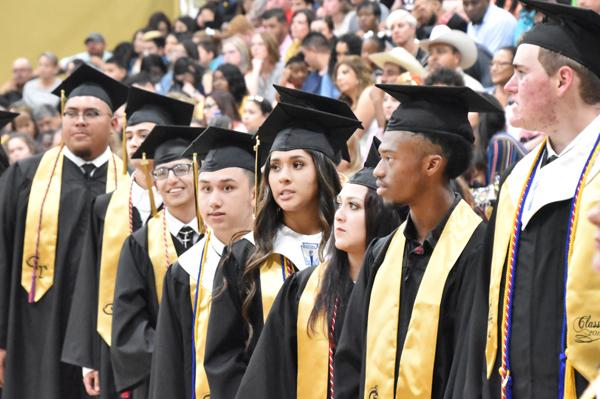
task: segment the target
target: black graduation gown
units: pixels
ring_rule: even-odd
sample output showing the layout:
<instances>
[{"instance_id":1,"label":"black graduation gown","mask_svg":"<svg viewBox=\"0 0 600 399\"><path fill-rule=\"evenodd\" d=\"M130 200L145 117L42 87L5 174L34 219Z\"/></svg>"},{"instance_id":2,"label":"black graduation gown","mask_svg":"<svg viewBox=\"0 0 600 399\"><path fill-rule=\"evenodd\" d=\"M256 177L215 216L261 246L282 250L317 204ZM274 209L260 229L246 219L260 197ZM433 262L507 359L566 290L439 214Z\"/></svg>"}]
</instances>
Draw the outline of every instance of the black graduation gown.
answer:
<instances>
[{"instance_id":1,"label":"black graduation gown","mask_svg":"<svg viewBox=\"0 0 600 399\"><path fill-rule=\"evenodd\" d=\"M62 362L99 371L100 379L100 399L107 399L119 398L115 386L110 354L110 348L97 332L97 314L100 272L100 261L106 213L113 193L106 193L95 198L89 220L89 225L83 247L81 262L77 276L76 285L62 352ZM132 208L132 215L134 232L142 226L142 221L139 213L136 208Z\"/></svg>"},{"instance_id":2,"label":"black graduation gown","mask_svg":"<svg viewBox=\"0 0 600 399\"><path fill-rule=\"evenodd\" d=\"M132 399L148 397L152 355L154 347L154 338L159 306L155 283L154 270L148 252L148 227L145 225L129 237L125 242L120 254L113 306L111 358L113 367L116 387L118 392L132 391ZM185 250L177 237L171 236L178 256Z\"/></svg>"},{"instance_id":3,"label":"black graduation gown","mask_svg":"<svg viewBox=\"0 0 600 399\"><path fill-rule=\"evenodd\" d=\"M2 177L0 185L0 347L7 348L5 376L4 398L26 399L31 398L65 399L82 397L84 391L82 380L81 368L59 362L74 289L77 271L82 253L83 241L91 208L92 199L106 190L107 163L94 171L94 176L87 181L81 169L65 156L63 165L54 284L36 304L28 304L27 292L21 287L21 265L28 199L33 178L42 156L38 155L12 165Z\"/></svg>"},{"instance_id":4,"label":"black graduation gown","mask_svg":"<svg viewBox=\"0 0 600 399\"><path fill-rule=\"evenodd\" d=\"M292 399L297 397L297 322L299 302L307 283L315 268L313 267L296 273L286 280L274 302L246 371L243 377L236 397L240 399L247 398L271 398L275 399L284 398ZM353 285L346 273L348 289L341 298L337 314L334 341L337 345L344 323L344 316Z\"/></svg>"},{"instance_id":5,"label":"black graduation gown","mask_svg":"<svg viewBox=\"0 0 600 399\"><path fill-rule=\"evenodd\" d=\"M475 280L472 274L480 267L483 236L485 227L482 222L474 232L447 278L442 295L438 325L437 344L433 371L432 398L454 397L444 393L452 387L448 387L448 377L457 365L455 357L460 351L458 346L462 330L468 319L473 293ZM365 367L368 312L371 293L377 272L384 260L388 248L395 232L386 237L373 241L365 255L364 265L349 301L345 323L334 360L336 389L336 399L351 398L362 398L364 394ZM414 276L419 272L407 263L409 258L406 251L408 240L402 267L402 280L396 363L396 377L398 372L400 358L420 280L415 283L413 278L407 277L407 272ZM412 279L413 283L407 284Z\"/></svg>"},{"instance_id":6,"label":"black graduation gown","mask_svg":"<svg viewBox=\"0 0 600 399\"><path fill-rule=\"evenodd\" d=\"M232 399L235 395L260 335L263 327L263 312L259 270L255 270L253 277L256 284L257 290L252 302L249 307L250 322L253 330L252 338L246 347L248 335L242 315L243 296L242 275L247 260L251 255L254 249L254 245L244 238L225 248L221 263L217 269L214 279L212 304L208 325L204 364L211 392L211 399Z\"/></svg>"},{"instance_id":7,"label":"black graduation gown","mask_svg":"<svg viewBox=\"0 0 600 399\"><path fill-rule=\"evenodd\" d=\"M513 397L537 399L558 397L558 383L560 343L563 312L562 299L564 295L563 264L570 200L545 205L533 217L522 232L515 279L513 306L512 336L510 349ZM464 376L459 375L457 381L465 381L465 398L480 397L483 383L483 398L500 398L500 378L498 371L501 364L501 351L502 301L505 283L505 264L500 288L498 332L498 348L491 378L487 381L485 361L485 342L487 327L490 269L496 220L495 212L488 226L484 248L484 267L479 269L477 286L469 329L468 357L465 361L469 366L463 370L470 373ZM577 396L581 395L589 383L575 370ZM502 223L512 223L511 219Z\"/></svg>"}]
</instances>

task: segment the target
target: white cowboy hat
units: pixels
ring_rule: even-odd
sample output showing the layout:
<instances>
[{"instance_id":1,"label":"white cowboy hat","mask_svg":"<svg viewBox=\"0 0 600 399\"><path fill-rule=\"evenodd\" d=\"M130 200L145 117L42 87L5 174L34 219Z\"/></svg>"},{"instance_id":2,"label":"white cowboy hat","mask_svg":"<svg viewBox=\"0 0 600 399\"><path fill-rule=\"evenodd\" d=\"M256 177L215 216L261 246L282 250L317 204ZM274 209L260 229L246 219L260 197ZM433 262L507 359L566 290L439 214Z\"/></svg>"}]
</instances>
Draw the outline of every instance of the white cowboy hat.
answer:
<instances>
[{"instance_id":1,"label":"white cowboy hat","mask_svg":"<svg viewBox=\"0 0 600 399\"><path fill-rule=\"evenodd\" d=\"M395 47L389 51L377 53L369 55L369 59L380 68L383 68L385 63L391 63L400 66L410 73L418 75L420 77L424 77L427 73L423 66L421 64L415 57L402 47Z\"/></svg>"},{"instance_id":2,"label":"white cowboy hat","mask_svg":"<svg viewBox=\"0 0 600 399\"><path fill-rule=\"evenodd\" d=\"M472 66L477 61L477 48L475 42L465 33L459 30L453 30L445 25L438 25L433 28L429 39L420 41L420 46L428 51L430 45L435 44L447 44L457 49L461 56L461 60L460 67L464 70Z\"/></svg>"}]
</instances>

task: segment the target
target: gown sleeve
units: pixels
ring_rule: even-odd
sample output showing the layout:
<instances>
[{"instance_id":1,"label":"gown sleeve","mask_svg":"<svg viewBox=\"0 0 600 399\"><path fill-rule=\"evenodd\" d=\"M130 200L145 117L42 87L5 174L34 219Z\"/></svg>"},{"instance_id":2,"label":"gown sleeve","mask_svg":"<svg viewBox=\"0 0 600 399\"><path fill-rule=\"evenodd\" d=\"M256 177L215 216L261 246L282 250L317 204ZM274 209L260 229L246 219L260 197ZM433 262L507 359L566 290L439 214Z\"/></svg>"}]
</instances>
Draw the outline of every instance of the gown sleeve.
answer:
<instances>
[{"instance_id":1,"label":"gown sleeve","mask_svg":"<svg viewBox=\"0 0 600 399\"><path fill-rule=\"evenodd\" d=\"M148 304L152 296L145 278L152 266L147 254L132 234L125 242L120 253L113 306L112 339L111 353L116 385L118 392L135 387L149 377L154 341L155 330L152 324ZM141 229L137 233L145 233L145 229Z\"/></svg>"}]
</instances>

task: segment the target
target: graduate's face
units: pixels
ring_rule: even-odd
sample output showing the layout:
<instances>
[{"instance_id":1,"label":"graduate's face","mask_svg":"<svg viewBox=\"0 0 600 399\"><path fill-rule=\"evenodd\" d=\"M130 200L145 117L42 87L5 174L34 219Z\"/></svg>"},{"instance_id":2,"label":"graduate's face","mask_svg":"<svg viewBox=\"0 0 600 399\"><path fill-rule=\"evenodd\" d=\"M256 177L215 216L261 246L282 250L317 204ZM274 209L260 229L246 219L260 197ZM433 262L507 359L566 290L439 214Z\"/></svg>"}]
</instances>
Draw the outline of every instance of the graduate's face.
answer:
<instances>
[{"instance_id":1,"label":"graduate's face","mask_svg":"<svg viewBox=\"0 0 600 399\"><path fill-rule=\"evenodd\" d=\"M78 96L68 99L65 105L65 114L63 118L63 122L62 137L65 144L74 154L86 160L91 160L101 155L107 148L111 132L111 127L116 126L118 122L113 117L110 109L106 103L96 97L90 96Z\"/></svg>"},{"instance_id":2,"label":"graduate's face","mask_svg":"<svg viewBox=\"0 0 600 399\"><path fill-rule=\"evenodd\" d=\"M505 91L510 94L509 105L509 121L512 126L537 131L550 133L551 127L557 122L556 111L557 99L552 88L554 79L547 74L538 59L539 47L531 44L523 44L518 47L513 63L515 69L512 76L505 86Z\"/></svg>"},{"instance_id":3,"label":"graduate's face","mask_svg":"<svg viewBox=\"0 0 600 399\"><path fill-rule=\"evenodd\" d=\"M199 176L199 209L203 219L219 238L228 237L242 230L251 229L254 193L249 174L251 173L241 168L231 167L211 172L202 172Z\"/></svg>"},{"instance_id":4,"label":"graduate's face","mask_svg":"<svg viewBox=\"0 0 600 399\"><path fill-rule=\"evenodd\" d=\"M335 245L337 249L350 253L364 251L366 246L365 198L368 190L365 186L354 184L345 184L337 198L338 209L335 214L334 229Z\"/></svg>"},{"instance_id":5,"label":"graduate's face","mask_svg":"<svg viewBox=\"0 0 600 399\"><path fill-rule=\"evenodd\" d=\"M171 169L168 174L167 178L161 179L154 179L154 183L168 209L180 209L188 207L194 207L194 197L193 174L190 167L189 173L182 176L176 176ZM160 168L172 168L179 164L191 164L191 161L187 159L181 159L170 162L155 165L154 171Z\"/></svg>"},{"instance_id":6,"label":"graduate's face","mask_svg":"<svg viewBox=\"0 0 600 399\"><path fill-rule=\"evenodd\" d=\"M430 155L428 150L432 143L420 136L410 132L398 131L387 131L379 148L381 159L373 173L377 180L377 193L387 202L397 204L410 204L419 194L424 186L423 179L427 172Z\"/></svg>"},{"instance_id":7,"label":"graduate's face","mask_svg":"<svg viewBox=\"0 0 600 399\"><path fill-rule=\"evenodd\" d=\"M318 194L317 171L313 160L309 153L303 150L280 151L272 151L270 159L270 167L268 181L271 190L275 201L280 208L285 212L294 212L313 208L315 203L318 203Z\"/></svg>"},{"instance_id":8,"label":"graduate's face","mask_svg":"<svg viewBox=\"0 0 600 399\"><path fill-rule=\"evenodd\" d=\"M138 168L141 164L141 160L137 159L131 159L131 157L137 150L144 141L156 124L151 122L144 122L131 126L126 127L125 135L127 155L130 163L133 167Z\"/></svg>"}]
</instances>

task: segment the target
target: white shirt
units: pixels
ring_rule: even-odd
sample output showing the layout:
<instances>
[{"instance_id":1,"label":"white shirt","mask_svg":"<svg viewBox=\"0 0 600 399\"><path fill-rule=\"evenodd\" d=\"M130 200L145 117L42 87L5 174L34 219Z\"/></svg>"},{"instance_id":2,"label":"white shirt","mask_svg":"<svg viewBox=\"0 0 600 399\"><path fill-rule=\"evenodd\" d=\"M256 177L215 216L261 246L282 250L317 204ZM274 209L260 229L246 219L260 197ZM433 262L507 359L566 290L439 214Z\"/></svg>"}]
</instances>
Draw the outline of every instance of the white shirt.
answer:
<instances>
[{"instance_id":1,"label":"white shirt","mask_svg":"<svg viewBox=\"0 0 600 399\"><path fill-rule=\"evenodd\" d=\"M204 271L203 270L201 285L212 292L214 276L226 244L219 241L217 237L212 232L208 246L205 261L203 265ZM189 275L193 279L197 279L200 271L200 265L206 241L208 235L204 235L200 240L178 258L178 262Z\"/></svg>"},{"instance_id":2,"label":"white shirt","mask_svg":"<svg viewBox=\"0 0 600 399\"><path fill-rule=\"evenodd\" d=\"M546 205L557 202L572 199L585 163L594 145L600 131L600 114L574 138L560 154L556 153L548 142L546 150L548 152L547 157L557 154L557 159L541 168L541 161L539 164L527 198L524 205L522 220L522 229L525 229L528 223L539 210ZM539 145L517 164L513 172L517 175L526 176L539 149ZM510 195L514 203L517 203L522 187L514 184L510 189ZM588 176L588 181L600 171L600 162L596 161ZM524 181L525 177L520 180Z\"/></svg>"},{"instance_id":3,"label":"white shirt","mask_svg":"<svg viewBox=\"0 0 600 399\"><path fill-rule=\"evenodd\" d=\"M188 223L184 223L175 217L165 208L165 215L167 227L169 231L172 235L176 237L180 230L185 226L192 228L195 234L199 236L200 234L198 230L197 222L197 218L195 217Z\"/></svg>"},{"instance_id":4,"label":"white shirt","mask_svg":"<svg viewBox=\"0 0 600 399\"><path fill-rule=\"evenodd\" d=\"M71 151L69 150L67 146L64 146L63 151L64 156L74 163L79 167L82 172L85 172L82 166L89 163L93 164L97 169L109 161L111 156L111 151L108 146L103 153L92 161L87 161L77 156ZM94 172L92 172L93 177Z\"/></svg>"},{"instance_id":5,"label":"white shirt","mask_svg":"<svg viewBox=\"0 0 600 399\"><path fill-rule=\"evenodd\" d=\"M484 91L484 88L480 82L471 76L461 71L462 76L466 87L467 87L475 91L482 92Z\"/></svg>"},{"instance_id":6,"label":"white shirt","mask_svg":"<svg viewBox=\"0 0 600 399\"><path fill-rule=\"evenodd\" d=\"M134 176L132 176L131 196L132 206L136 208L140 215L143 224L145 224L149 217L151 213L151 207L149 197L149 191L143 188L135 181ZM156 207L158 208L162 203L162 199L156 189L152 187Z\"/></svg>"},{"instance_id":7,"label":"white shirt","mask_svg":"<svg viewBox=\"0 0 600 399\"><path fill-rule=\"evenodd\" d=\"M275 236L273 247L273 252L284 256L294 264L298 270L302 270L312 266L316 266L320 263L319 256L319 247L322 237L322 232L312 235L305 235L297 233L283 224L278 230Z\"/></svg>"},{"instance_id":8,"label":"white shirt","mask_svg":"<svg viewBox=\"0 0 600 399\"><path fill-rule=\"evenodd\" d=\"M507 11L490 3L480 24L469 23L467 29L467 34L478 43L486 47L492 55L500 48L514 45L514 34L517 22L513 15Z\"/></svg>"}]
</instances>

